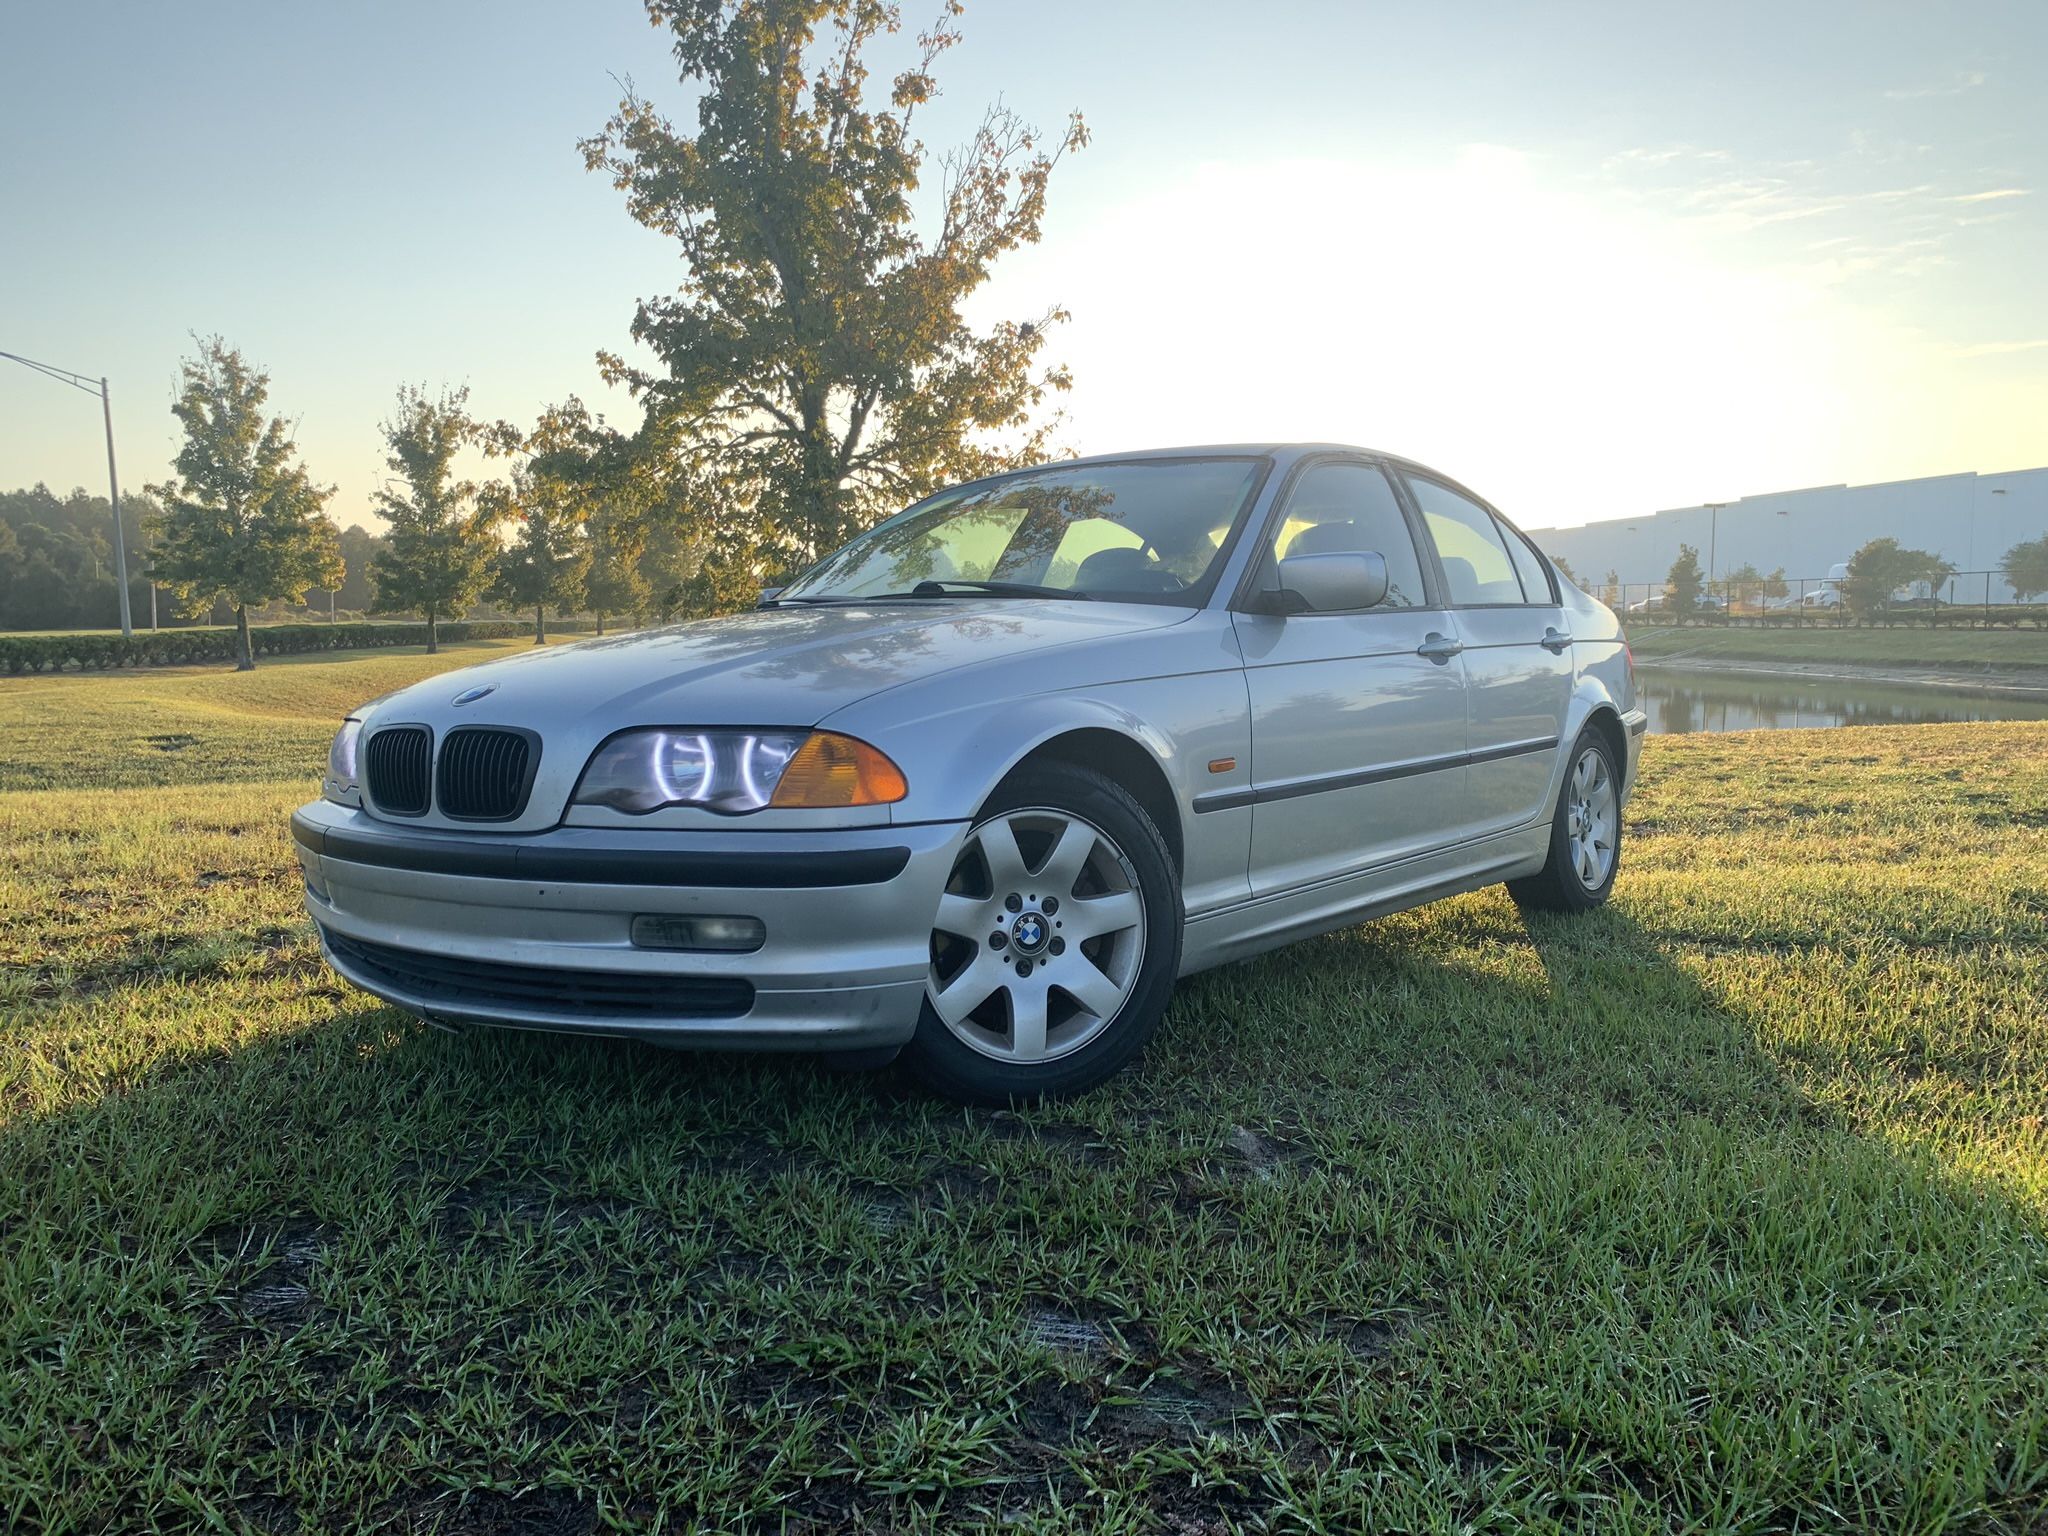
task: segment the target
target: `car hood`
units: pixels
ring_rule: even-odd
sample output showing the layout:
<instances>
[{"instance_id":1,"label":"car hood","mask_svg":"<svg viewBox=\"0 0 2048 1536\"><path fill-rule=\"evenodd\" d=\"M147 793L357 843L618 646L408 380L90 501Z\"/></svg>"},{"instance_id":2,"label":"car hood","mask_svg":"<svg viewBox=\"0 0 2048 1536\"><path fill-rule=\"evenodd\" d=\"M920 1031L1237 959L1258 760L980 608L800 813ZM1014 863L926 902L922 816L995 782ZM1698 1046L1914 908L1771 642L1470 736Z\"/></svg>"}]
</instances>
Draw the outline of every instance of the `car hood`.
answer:
<instances>
[{"instance_id":1,"label":"car hood","mask_svg":"<svg viewBox=\"0 0 2048 1536\"><path fill-rule=\"evenodd\" d=\"M1055 600L946 599L869 606L785 607L548 647L442 674L374 702L375 719L419 721L440 729L461 723L526 726L543 734L601 735L636 724L809 726L862 697L994 657L1161 628L1189 619L1195 610L1172 606Z\"/></svg>"}]
</instances>

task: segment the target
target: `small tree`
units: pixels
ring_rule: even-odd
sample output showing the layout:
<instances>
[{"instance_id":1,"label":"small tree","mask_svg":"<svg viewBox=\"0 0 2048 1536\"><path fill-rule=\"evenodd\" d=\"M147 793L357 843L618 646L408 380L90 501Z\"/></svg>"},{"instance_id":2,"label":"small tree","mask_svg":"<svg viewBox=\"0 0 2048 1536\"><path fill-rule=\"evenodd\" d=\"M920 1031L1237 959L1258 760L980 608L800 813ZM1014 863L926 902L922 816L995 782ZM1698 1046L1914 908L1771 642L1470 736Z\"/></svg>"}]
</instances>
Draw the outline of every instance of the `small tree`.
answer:
<instances>
[{"instance_id":1,"label":"small tree","mask_svg":"<svg viewBox=\"0 0 2048 1536\"><path fill-rule=\"evenodd\" d=\"M1895 538L1880 538L1866 543L1850 559L1841 587L1845 601L1860 617L1869 618L1887 614L1895 593L1923 581L1937 587L1955 572L1951 563L1930 552L1903 547Z\"/></svg>"},{"instance_id":2,"label":"small tree","mask_svg":"<svg viewBox=\"0 0 2048 1536\"><path fill-rule=\"evenodd\" d=\"M1739 601L1755 603L1762 594L1761 590L1765 579L1753 562L1746 562L1728 571L1721 578L1721 593L1726 597L1731 608Z\"/></svg>"},{"instance_id":3,"label":"small tree","mask_svg":"<svg viewBox=\"0 0 2048 1536\"><path fill-rule=\"evenodd\" d=\"M585 531L590 509L588 432L591 418L575 398L545 412L523 445L529 459L514 472L510 494L494 488L485 498L488 511L516 519L515 536L497 558L490 596L509 607L535 610L535 644L546 643L545 615L550 606L559 612L581 601L592 552Z\"/></svg>"},{"instance_id":4,"label":"small tree","mask_svg":"<svg viewBox=\"0 0 2048 1536\"><path fill-rule=\"evenodd\" d=\"M282 417L263 417L270 376L249 364L217 336L200 342L200 355L183 362L183 386L172 410L186 434L174 464L175 478L149 488L165 509L152 523L156 579L173 589L187 609L210 607L218 597L232 605L238 632L238 671L254 668L247 609L280 599L300 600L309 588L334 589L344 576L336 528L321 512L333 489L315 485L296 459L296 450Z\"/></svg>"},{"instance_id":5,"label":"small tree","mask_svg":"<svg viewBox=\"0 0 2048 1536\"><path fill-rule=\"evenodd\" d=\"M340 549L347 571L335 595L337 607L358 612L371 611L375 600L376 590L373 568L377 554L385 546L385 539L360 526L352 525L340 531Z\"/></svg>"},{"instance_id":6,"label":"small tree","mask_svg":"<svg viewBox=\"0 0 2048 1536\"><path fill-rule=\"evenodd\" d=\"M648 543L646 522L618 497L601 497L593 508L586 524L590 558L584 584L584 606L596 617L598 634L604 634L605 618L611 614L637 614L645 610L650 598L650 583L640 572L639 561Z\"/></svg>"},{"instance_id":7,"label":"small tree","mask_svg":"<svg viewBox=\"0 0 2048 1536\"><path fill-rule=\"evenodd\" d=\"M2036 539L2016 544L2006 551L2002 559L2000 569L2019 601L2026 602L2036 595L2048 591L2048 533Z\"/></svg>"},{"instance_id":8,"label":"small tree","mask_svg":"<svg viewBox=\"0 0 2048 1536\"><path fill-rule=\"evenodd\" d=\"M722 548L715 539L703 535L689 536L666 520L652 525L646 546L636 564L637 575L648 585L648 608L661 622L735 612L753 606L765 581L751 550Z\"/></svg>"},{"instance_id":9,"label":"small tree","mask_svg":"<svg viewBox=\"0 0 2048 1536\"><path fill-rule=\"evenodd\" d=\"M1603 581L1602 600L1611 608L1619 608L1622 601L1622 586L1617 570L1611 567L1605 574Z\"/></svg>"},{"instance_id":10,"label":"small tree","mask_svg":"<svg viewBox=\"0 0 2048 1536\"><path fill-rule=\"evenodd\" d=\"M394 414L382 424L390 469L398 478L375 496L376 507L392 526L384 544L374 557L375 612L420 612L427 625L427 654L438 652L438 620L444 613L459 617L493 577L498 548L494 529L501 500L481 497L477 482L455 479L454 460L465 449L486 445L486 431L466 413L468 389L447 389L436 399L413 386L400 386Z\"/></svg>"},{"instance_id":11,"label":"small tree","mask_svg":"<svg viewBox=\"0 0 2048 1536\"><path fill-rule=\"evenodd\" d=\"M590 557L581 510L559 484L522 468L515 472L512 492L502 502L516 523L514 537L498 556L489 592L493 600L513 609L532 608L535 616L535 644L546 643L545 615L550 607L559 613L579 600Z\"/></svg>"},{"instance_id":12,"label":"small tree","mask_svg":"<svg viewBox=\"0 0 2048 1536\"><path fill-rule=\"evenodd\" d=\"M767 565L803 567L877 518L945 483L1047 455L1049 423L1033 420L1047 393L1069 387L1064 368L1040 369L1037 356L1059 309L975 331L961 312L1006 252L1039 239L1049 178L1060 155L1086 142L1078 115L1050 142L1000 105L989 110L968 145L945 160L935 193L936 229L919 230L916 201L928 156L911 129L916 109L938 93L933 65L958 38L951 0L882 105L868 102L869 50L899 26L898 8L882 0L643 0L651 21L670 32L682 83L696 99L696 132L681 132L644 100L629 94L603 131L581 145L588 167L610 176L636 220L679 244L686 277L680 293L641 301L631 331L658 359L653 370L605 355L606 376L629 385L649 413L643 448L669 455L684 475L720 474L731 494L696 507L724 544L760 548Z\"/></svg>"},{"instance_id":13,"label":"small tree","mask_svg":"<svg viewBox=\"0 0 2048 1536\"><path fill-rule=\"evenodd\" d=\"M1681 543L1679 556L1667 573L1666 593L1669 606L1680 616L1689 616L1699 609L1704 583L1704 576L1696 547Z\"/></svg>"},{"instance_id":14,"label":"small tree","mask_svg":"<svg viewBox=\"0 0 2048 1536\"><path fill-rule=\"evenodd\" d=\"M1548 557L1558 570L1574 584L1583 588L1584 584L1580 579L1567 561L1561 556L1552 555Z\"/></svg>"},{"instance_id":15,"label":"small tree","mask_svg":"<svg viewBox=\"0 0 2048 1536\"><path fill-rule=\"evenodd\" d=\"M646 609L657 622L670 623L682 609L685 584L694 573L701 556L700 548L671 520L664 518L650 524L645 544L635 563L635 574L647 588Z\"/></svg>"}]
</instances>

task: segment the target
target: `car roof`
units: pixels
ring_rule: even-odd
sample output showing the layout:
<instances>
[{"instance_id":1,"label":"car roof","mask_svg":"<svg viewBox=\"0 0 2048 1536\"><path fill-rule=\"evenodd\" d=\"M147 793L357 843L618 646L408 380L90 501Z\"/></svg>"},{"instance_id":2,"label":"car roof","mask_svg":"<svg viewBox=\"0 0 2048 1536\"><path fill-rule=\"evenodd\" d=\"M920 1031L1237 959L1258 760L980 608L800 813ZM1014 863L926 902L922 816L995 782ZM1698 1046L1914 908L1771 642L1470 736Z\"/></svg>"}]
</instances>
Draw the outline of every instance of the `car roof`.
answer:
<instances>
[{"instance_id":1,"label":"car roof","mask_svg":"<svg viewBox=\"0 0 2048 1536\"><path fill-rule=\"evenodd\" d=\"M1424 463L1383 450L1353 444L1325 441L1269 441L1175 446L1090 455L1072 459L1047 461L1029 469L1053 469L1135 461L1259 455L1287 461L1324 453L1364 456L1431 477L1498 512L1498 508L1451 476Z\"/></svg>"},{"instance_id":2,"label":"car roof","mask_svg":"<svg viewBox=\"0 0 2048 1536\"><path fill-rule=\"evenodd\" d=\"M1363 456L1420 471L1464 490L1452 477L1419 461L1389 451L1356 444L1329 441L1305 440L1196 444L1093 454L1071 459L1049 461L1031 468L1052 468L1145 460L1256 455L1295 460L1312 454L1331 453Z\"/></svg>"},{"instance_id":3,"label":"car roof","mask_svg":"<svg viewBox=\"0 0 2048 1536\"><path fill-rule=\"evenodd\" d=\"M1314 452L1339 452L1379 458L1399 458L1378 450L1350 444L1308 441L1254 441L1249 442L1194 444L1085 455L1074 459L1047 461L1050 467L1074 464L1082 465L1152 459L1165 459L1219 456L1298 456Z\"/></svg>"}]
</instances>

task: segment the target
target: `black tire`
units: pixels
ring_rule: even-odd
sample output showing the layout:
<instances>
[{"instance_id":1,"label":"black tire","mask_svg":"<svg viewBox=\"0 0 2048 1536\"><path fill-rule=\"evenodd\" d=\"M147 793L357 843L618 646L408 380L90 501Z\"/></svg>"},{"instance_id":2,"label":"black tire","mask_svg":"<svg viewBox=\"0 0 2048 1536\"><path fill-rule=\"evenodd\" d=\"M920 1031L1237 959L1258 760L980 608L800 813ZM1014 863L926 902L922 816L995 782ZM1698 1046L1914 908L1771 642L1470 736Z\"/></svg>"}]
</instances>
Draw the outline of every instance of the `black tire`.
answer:
<instances>
[{"instance_id":1,"label":"black tire","mask_svg":"<svg viewBox=\"0 0 2048 1536\"><path fill-rule=\"evenodd\" d=\"M1125 788L1098 772L1067 763L1052 762L1022 767L996 789L976 818L977 827L1003 812L1042 808L1069 813L1089 821L1125 856L1143 903L1144 945L1132 991L1098 1034L1067 1055L1032 1064L1007 1063L982 1053L955 1035L926 998L915 1034L903 1053L903 1062L934 1092L959 1102L986 1105L1026 1103L1081 1094L1115 1074L1141 1051L1165 1011L1178 971L1184 929L1180 881L1163 836L1137 800Z\"/></svg>"},{"instance_id":2,"label":"black tire","mask_svg":"<svg viewBox=\"0 0 2048 1536\"><path fill-rule=\"evenodd\" d=\"M1622 837L1620 806L1621 769L1606 734L1593 725L1583 729L1570 751L1551 825L1548 860L1538 873L1507 882L1508 891L1517 904L1527 909L1569 913L1589 911L1607 901L1621 865ZM1611 856L1602 879L1591 885L1581 875L1573 857L1571 828L1574 770L1588 752L1598 753L1615 794Z\"/></svg>"}]
</instances>

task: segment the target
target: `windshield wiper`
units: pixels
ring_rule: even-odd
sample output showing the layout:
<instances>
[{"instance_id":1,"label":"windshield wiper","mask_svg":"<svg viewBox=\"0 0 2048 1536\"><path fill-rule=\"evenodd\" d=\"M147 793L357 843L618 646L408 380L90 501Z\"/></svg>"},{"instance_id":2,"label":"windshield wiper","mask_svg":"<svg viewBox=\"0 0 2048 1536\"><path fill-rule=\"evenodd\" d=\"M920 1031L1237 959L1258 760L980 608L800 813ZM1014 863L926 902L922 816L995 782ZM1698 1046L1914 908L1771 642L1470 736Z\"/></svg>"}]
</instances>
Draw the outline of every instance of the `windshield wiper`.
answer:
<instances>
[{"instance_id":1,"label":"windshield wiper","mask_svg":"<svg viewBox=\"0 0 2048 1536\"><path fill-rule=\"evenodd\" d=\"M884 603L912 602L914 594L898 592L858 596L813 596L803 595L787 598L780 597L756 603L756 609L816 606L865 606Z\"/></svg>"},{"instance_id":2,"label":"windshield wiper","mask_svg":"<svg viewBox=\"0 0 2048 1536\"><path fill-rule=\"evenodd\" d=\"M1090 600L1092 593L1029 583L1006 581L983 581L956 579L929 579L918 582L908 595L919 597L940 597L953 595L950 589L963 588L971 595L986 595L1006 597L1042 597L1059 599Z\"/></svg>"}]
</instances>

